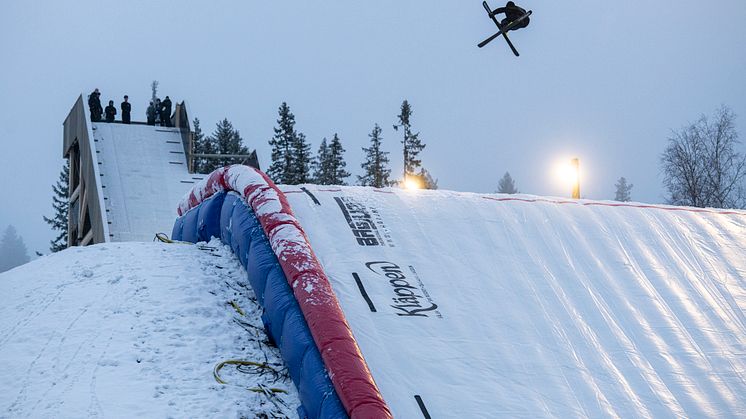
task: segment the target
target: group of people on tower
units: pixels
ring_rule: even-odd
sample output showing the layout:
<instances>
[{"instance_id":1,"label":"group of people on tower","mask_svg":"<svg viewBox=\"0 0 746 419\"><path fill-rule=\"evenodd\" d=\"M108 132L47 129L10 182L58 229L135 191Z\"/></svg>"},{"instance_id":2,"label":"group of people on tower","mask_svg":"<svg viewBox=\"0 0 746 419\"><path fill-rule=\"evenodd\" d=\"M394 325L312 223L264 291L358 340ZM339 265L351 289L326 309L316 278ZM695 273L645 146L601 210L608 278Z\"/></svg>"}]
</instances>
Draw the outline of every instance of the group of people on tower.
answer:
<instances>
[{"instance_id":1,"label":"group of people on tower","mask_svg":"<svg viewBox=\"0 0 746 419\"><path fill-rule=\"evenodd\" d=\"M147 125L154 125L158 124L161 126L171 127L171 113L172 103L168 95L162 102L159 98L155 98L155 102L151 101L146 111L147 121Z\"/></svg>"},{"instance_id":2,"label":"group of people on tower","mask_svg":"<svg viewBox=\"0 0 746 419\"><path fill-rule=\"evenodd\" d=\"M172 102L168 96L162 101L156 97L155 102L151 101L146 113L147 121L147 125L159 125L168 127L172 126L171 121ZM114 101L110 99L106 108L102 108L100 97L101 93L97 87L88 97L88 102L90 113L91 122L101 122L103 116L106 122L114 122L117 114L117 109L114 105ZM121 114L121 122L125 124L130 124L131 120L131 104L128 100L128 95L123 96L124 101L120 104Z\"/></svg>"}]
</instances>

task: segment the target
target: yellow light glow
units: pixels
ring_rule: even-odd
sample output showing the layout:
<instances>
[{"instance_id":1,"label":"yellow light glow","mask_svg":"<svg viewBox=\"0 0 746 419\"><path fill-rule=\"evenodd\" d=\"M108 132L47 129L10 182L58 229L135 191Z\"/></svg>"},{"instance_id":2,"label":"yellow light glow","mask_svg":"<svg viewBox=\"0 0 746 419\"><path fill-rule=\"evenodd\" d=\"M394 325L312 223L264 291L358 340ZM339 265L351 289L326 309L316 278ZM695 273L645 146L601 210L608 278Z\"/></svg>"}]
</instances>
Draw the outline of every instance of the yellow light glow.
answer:
<instances>
[{"instance_id":1,"label":"yellow light glow","mask_svg":"<svg viewBox=\"0 0 746 419\"><path fill-rule=\"evenodd\" d=\"M579 175L577 169L569 162L564 162L557 165L555 169L555 174L557 178L563 186L571 187L577 183Z\"/></svg>"},{"instance_id":2,"label":"yellow light glow","mask_svg":"<svg viewBox=\"0 0 746 419\"><path fill-rule=\"evenodd\" d=\"M414 176L407 176L404 181L404 187L407 189L421 189L422 185L418 177Z\"/></svg>"},{"instance_id":3,"label":"yellow light glow","mask_svg":"<svg viewBox=\"0 0 746 419\"><path fill-rule=\"evenodd\" d=\"M560 187L562 191L575 191L575 188L579 186L580 178L579 168L576 164L575 159L564 158L554 165L553 174L558 187Z\"/></svg>"}]
</instances>

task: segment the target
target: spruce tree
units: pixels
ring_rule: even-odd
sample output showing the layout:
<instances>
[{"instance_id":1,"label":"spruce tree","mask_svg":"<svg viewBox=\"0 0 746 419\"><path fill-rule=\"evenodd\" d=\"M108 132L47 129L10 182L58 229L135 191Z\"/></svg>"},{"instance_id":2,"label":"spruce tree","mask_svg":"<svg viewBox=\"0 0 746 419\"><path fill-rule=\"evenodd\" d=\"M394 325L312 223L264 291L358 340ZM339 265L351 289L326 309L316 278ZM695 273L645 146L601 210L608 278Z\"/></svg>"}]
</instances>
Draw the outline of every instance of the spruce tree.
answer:
<instances>
[{"instance_id":1,"label":"spruce tree","mask_svg":"<svg viewBox=\"0 0 746 419\"><path fill-rule=\"evenodd\" d=\"M312 163L313 171L313 182L320 185L328 184L329 174L329 149L326 138L324 137L319 147L317 154Z\"/></svg>"},{"instance_id":2,"label":"spruce tree","mask_svg":"<svg viewBox=\"0 0 746 419\"><path fill-rule=\"evenodd\" d=\"M196 154L212 154L215 152L211 142L209 141L209 137L206 137L201 129L199 118L195 118L193 121L194 132L193 141L193 152ZM212 162L204 158L194 158L194 167L193 169L195 173L210 173L214 168Z\"/></svg>"},{"instance_id":3,"label":"spruce tree","mask_svg":"<svg viewBox=\"0 0 746 419\"><path fill-rule=\"evenodd\" d=\"M427 189L434 190L438 189L438 183L437 179L433 178L429 171L422 167L418 175L422 181L422 185L423 189Z\"/></svg>"},{"instance_id":4,"label":"spruce tree","mask_svg":"<svg viewBox=\"0 0 746 419\"><path fill-rule=\"evenodd\" d=\"M616 189L615 198L613 198L617 201L627 202L631 200L631 191L634 184L628 184L625 177L620 177L615 185Z\"/></svg>"},{"instance_id":5,"label":"spruce tree","mask_svg":"<svg viewBox=\"0 0 746 419\"><path fill-rule=\"evenodd\" d=\"M416 174L417 170L421 165L421 160L417 158L420 152L425 148L425 144L422 143L419 138L419 132L415 133L412 131L411 122L412 110L407 100L404 100L401 106L399 116L398 114L399 123L392 127L398 131L400 128L403 132L403 137L402 141L403 147L404 169L404 175L411 174Z\"/></svg>"},{"instance_id":6,"label":"spruce tree","mask_svg":"<svg viewBox=\"0 0 746 419\"><path fill-rule=\"evenodd\" d=\"M506 172L503 177L499 180L497 193L514 194L519 193L515 186L515 183L509 172Z\"/></svg>"},{"instance_id":7,"label":"spruce tree","mask_svg":"<svg viewBox=\"0 0 746 419\"><path fill-rule=\"evenodd\" d=\"M345 179L349 177L350 173L345 170L346 164L343 155L346 150L343 147L337 133L335 133L329 147L329 151L328 155L329 163L328 163L330 178L330 184L335 185L347 185Z\"/></svg>"},{"instance_id":8,"label":"spruce tree","mask_svg":"<svg viewBox=\"0 0 746 419\"><path fill-rule=\"evenodd\" d=\"M26 246L21 237L17 235L16 229L10 224L6 229L2 238L0 241L0 272L3 272L28 262L29 258Z\"/></svg>"},{"instance_id":9,"label":"spruce tree","mask_svg":"<svg viewBox=\"0 0 746 419\"><path fill-rule=\"evenodd\" d=\"M382 141L382 131L377 123L369 135L370 141L370 148L362 148L366 156L366 161L361 164L361 167L364 171L364 175L358 177L358 184L362 186L373 186L379 188L385 187L390 185L389 177L391 172L388 166L389 161L388 152L384 152L381 147Z\"/></svg>"},{"instance_id":10,"label":"spruce tree","mask_svg":"<svg viewBox=\"0 0 746 419\"><path fill-rule=\"evenodd\" d=\"M292 152L290 184L301 184L311 182L311 166L312 162L311 149L311 145L306 141L306 137L303 133L295 132L292 144L291 152Z\"/></svg>"},{"instance_id":11,"label":"spruce tree","mask_svg":"<svg viewBox=\"0 0 746 419\"><path fill-rule=\"evenodd\" d=\"M271 163L267 173L274 182L284 184L291 184L294 179L293 166L294 149L296 133L294 128L295 124L295 118L286 102L283 102L278 110L279 116L277 121L277 125L274 129L274 136L269 140L269 144L272 148L271 157Z\"/></svg>"},{"instance_id":12,"label":"spruce tree","mask_svg":"<svg viewBox=\"0 0 746 419\"><path fill-rule=\"evenodd\" d=\"M56 184L52 186L53 190L53 200L54 216L50 218L43 216L44 221L51 226L53 230L58 231L57 237L50 241L50 252L56 252L67 248L68 225L69 185L69 172L70 168L68 159L63 167L58 180Z\"/></svg>"},{"instance_id":13,"label":"spruce tree","mask_svg":"<svg viewBox=\"0 0 746 419\"><path fill-rule=\"evenodd\" d=\"M217 154L223 154L227 155L234 154L248 154L248 149L242 145L242 139L239 133L225 117L221 122L217 123L215 132L210 136L209 140L216 149ZM215 165L218 167L241 163L241 159L233 157L222 157L214 160Z\"/></svg>"}]
</instances>

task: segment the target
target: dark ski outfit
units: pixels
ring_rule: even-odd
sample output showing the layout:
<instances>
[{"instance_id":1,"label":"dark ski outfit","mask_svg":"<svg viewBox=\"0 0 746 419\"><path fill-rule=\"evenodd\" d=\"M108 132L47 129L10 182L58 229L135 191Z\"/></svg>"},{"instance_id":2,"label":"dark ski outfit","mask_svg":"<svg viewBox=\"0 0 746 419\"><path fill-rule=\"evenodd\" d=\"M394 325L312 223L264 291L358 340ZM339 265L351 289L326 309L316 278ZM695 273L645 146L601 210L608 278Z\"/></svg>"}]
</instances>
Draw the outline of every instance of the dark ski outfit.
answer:
<instances>
[{"instance_id":1,"label":"dark ski outfit","mask_svg":"<svg viewBox=\"0 0 746 419\"><path fill-rule=\"evenodd\" d=\"M103 111L100 101L100 94L97 88L88 96L88 102L90 113L90 117L92 122L97 122L101 121L101 118Z\"/></svg>"},{"instance_id":2,"label":"dark ski outfit","mask_svg":"<svg viewBox=\"0 0 746 419\"><path fill-rule=\"evenodd\" d=\"M156 99L155 104L154 102L155 120L155 124L160 125L162 125L162 104L160 99Z\"/></svg>"},{"instance_id":3,"label":"dark ski outfit","mask_svg":"<svg viewBox=\"0 0 746 419\"><path fill-rule=\"evenodd\" d=\"M172 103L169 97L167 95L161 103L161 125L169 127L171 126L171 113Z\"/></svg>"},{"instance_id":4,"label":"dark ski outfit","mask_svg":"<svg viewBox=\"0 0 746 419\"><path fill-rule=\"evenodd\" d=\"M501 7L496 9L492 11L492 15L496 15L501 13L505 13L506 17L501 21L501 26L504 27L514 21L520 18L527 13L526 10L520 7L516 6L514 2L508 1L505 7ZM527 17L508 30L514 30L524 28L529 24L530 19L531 18Z\"/></svg>"},{"instance_id":5,"label":"dark ski outfit","mask_svg":"<svg viewBox=\"0 0 746 419\"><path fill-rule=\"evenodd\" d=\"M130 124L131 118L131 104L127 101L127 97L125 95L125 101L121 103L122 118L122 122L126 124Z\"/></svg>"},{"instance_id":6,"label":"dark ski outfit","mask_svg":"<svg viewBox=\"0 0 746 419\"><path fill-rule=\"evenodd\" d=\"M109 101L109 105L105 108L106 122L113 122L117 113L117 111L113 103L113 101Z\"/></svg>"},{"instance_id":7,"label":"dark ski outfit","mask_svg":"<svg viewBox=\"0 0 746 419\"><path fill-rule=\"evenodd\" d=\"M155 125L156 116L155 107L152 101L151 101L146 111L147 120L147 124L150 125Z\"/></svg>"}]
</instances>

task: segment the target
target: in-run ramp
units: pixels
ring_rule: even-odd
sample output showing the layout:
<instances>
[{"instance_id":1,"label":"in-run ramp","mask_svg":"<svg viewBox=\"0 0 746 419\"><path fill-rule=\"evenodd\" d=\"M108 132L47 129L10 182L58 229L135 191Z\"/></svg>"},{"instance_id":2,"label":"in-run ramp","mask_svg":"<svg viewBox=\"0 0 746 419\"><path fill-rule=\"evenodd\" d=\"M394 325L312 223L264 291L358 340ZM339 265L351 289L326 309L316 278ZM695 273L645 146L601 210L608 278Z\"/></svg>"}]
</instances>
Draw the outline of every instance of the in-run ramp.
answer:
<instances>
[{"instance_id":1,"label":"in-run ramp","mask_svg":"<svg viewBox=\"0 0 746 419\"><path fill-rule=\"evenodd\" d=\"M226 188L238 191L249 208L270 220L262 223L281 264L288 262L288 248L298 250L283 226L296 226L289 216L294 213L324 274L307 276L312 267L295 266L288 280L301 306L317 306L323 279L328 281L374 384L394 417L489 417L502 416L743 417L746 413L746 213L593 201L566 201L533 197L352 187L280 186L274 203L263 191L275 191L265 178L250 169L233 167L228 172L215 173L181 204L183 212ZM345 384L333 383L345 406ZM324 357L324 337L313 336ZM327 365L332 381L339 378L334 366ZM313 331L318 319L310 317Z\"/></svg>"},{"instance_id":2,"label":"in-run ramp","mask_svg":"<svg viewBox=\"0 0 746 419\"><path fill-rule=\"evenodd\" d=\"M106 241L151 241L156 232L169 232L175 218L173 210L186 190L205 176L189 174L179 128L174 128L136 124L104 123L91 123L97 161L102 189L105 212L109 235Z\"/></svg>"}]
</instances>

